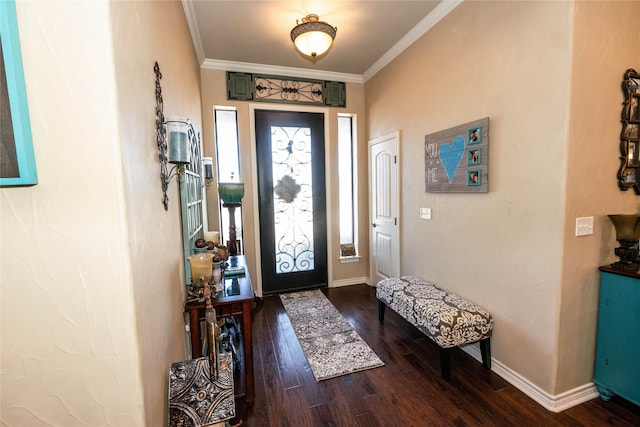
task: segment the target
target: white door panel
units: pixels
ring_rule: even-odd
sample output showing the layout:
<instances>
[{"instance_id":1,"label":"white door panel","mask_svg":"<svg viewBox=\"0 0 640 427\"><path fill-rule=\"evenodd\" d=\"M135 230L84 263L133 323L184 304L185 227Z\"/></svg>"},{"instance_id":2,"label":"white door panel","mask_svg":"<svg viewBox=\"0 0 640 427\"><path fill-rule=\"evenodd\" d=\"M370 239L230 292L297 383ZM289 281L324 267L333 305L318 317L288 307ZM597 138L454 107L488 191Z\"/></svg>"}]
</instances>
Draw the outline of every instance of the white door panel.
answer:
<instances>
[{"instance_id":1,"label":"white door panel","mask_svg":"<svg viewBox=\"0 0 640 427\"><path fill-rule=\"evenodd\" d=\"M369 141L370 215L370 282L375 285L379 281L385 278L399 276L399 262L400 258L398 232L398 154L399 132Z\"/></svg>"}]
</instances>

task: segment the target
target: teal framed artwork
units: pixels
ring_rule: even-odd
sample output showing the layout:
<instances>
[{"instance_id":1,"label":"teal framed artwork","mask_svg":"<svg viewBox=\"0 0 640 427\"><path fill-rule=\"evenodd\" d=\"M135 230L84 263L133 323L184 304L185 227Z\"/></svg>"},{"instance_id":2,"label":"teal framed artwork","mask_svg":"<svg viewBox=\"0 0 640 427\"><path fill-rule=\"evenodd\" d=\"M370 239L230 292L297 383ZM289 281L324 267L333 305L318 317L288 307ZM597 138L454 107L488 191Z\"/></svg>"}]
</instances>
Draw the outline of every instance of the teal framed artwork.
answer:
<instances>
[{"instance_id":1,"label":"teal framed artwork","mask_svg":"<svg viewBox=\"0 0 640 427\"><path fill-rule=\"evenodd\" d=\"M15 4L14 0L3 1L0 4L0 186L28 186L37 184L36 166L35 161L23 69Z\"/></svg>"}]
</instances>

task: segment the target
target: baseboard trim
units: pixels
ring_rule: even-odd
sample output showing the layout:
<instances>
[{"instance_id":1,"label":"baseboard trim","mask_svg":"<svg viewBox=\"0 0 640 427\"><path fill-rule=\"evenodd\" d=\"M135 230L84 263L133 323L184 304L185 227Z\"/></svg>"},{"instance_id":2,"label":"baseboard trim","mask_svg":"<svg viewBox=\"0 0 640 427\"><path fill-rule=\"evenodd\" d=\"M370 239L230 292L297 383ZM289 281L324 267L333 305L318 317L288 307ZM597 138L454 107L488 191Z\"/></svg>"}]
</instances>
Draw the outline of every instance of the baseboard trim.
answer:
<instances>
[{"instance_id":1,"label":"baseboard trim","mask_svg":"<svg viewBox=\"0 0 640 427\"><path fill-rule=\"evenodd\" d=\"M595 384L591 382L554 396L549 394L528 380L493 358L491 359L492 366L491 370L549 411L558 413L575 406L598 397L599 395L596 389ZM481 362L481 353L478 345L472 344L460 348L475 359Z\"/></svg>"},{"instance_id":2,"label":"baseboard trim","mask_svg":"<svg viewBox=\"0 0 640 427\"><path fill-rule=\"evenodd\" d=\"M345 279L331 281L329 287L333 288L338 287L348 286L360 284L367 284L368 282L368 278L366 277L359 277L355 278Z\"/></svg>"}]
</instances>

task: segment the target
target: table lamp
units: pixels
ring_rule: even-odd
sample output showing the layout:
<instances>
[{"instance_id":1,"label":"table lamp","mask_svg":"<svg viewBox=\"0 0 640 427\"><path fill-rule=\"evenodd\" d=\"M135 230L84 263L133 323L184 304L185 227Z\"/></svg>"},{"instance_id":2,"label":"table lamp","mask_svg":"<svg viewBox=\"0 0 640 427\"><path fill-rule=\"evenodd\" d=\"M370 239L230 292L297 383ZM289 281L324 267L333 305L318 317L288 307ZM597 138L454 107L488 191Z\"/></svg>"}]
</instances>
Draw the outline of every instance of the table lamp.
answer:
<instances>
[{"instance_id":1,"label":"table lamp","mask_svg":"<svg viewBox=\"0 0 640 427\"><path fill-rule=\"evenodd\" d=\"M238 241L236 236L235 215L235 208L241 206L241 200L244 194L244 183L238 182L218 182L218 191L220 199L223 201L223 207L229 208L229 239L227 245L229 251L229 255L234 256L238 254Z\"/></svg>"},{"instance_id":2,"label":"table lamp","mask_svg":"<svg viewBox=\"0 0 640 427\"><path fill-rule=\"evenodd\" d=\"M621 246L615 248L614 253L621 259L610 266L613 268L630 271L637 271L640 267L640 263L635 261L639 253L638 244L640 236L640 214L617 214L608 216L614 225L616 233L616 239Z\"/></svg>"}]
</instances>

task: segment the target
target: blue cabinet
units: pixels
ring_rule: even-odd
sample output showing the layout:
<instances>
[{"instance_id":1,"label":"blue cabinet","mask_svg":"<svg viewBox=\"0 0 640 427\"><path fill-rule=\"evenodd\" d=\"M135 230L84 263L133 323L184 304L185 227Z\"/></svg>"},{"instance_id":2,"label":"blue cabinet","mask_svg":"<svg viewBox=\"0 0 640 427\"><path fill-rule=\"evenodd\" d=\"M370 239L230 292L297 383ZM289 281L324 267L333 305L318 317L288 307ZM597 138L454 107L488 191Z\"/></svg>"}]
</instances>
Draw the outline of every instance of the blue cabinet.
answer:
<instances>
[{"instance_id":1,"label":"blue cabinet","mask_svg":"<svg viewBox=\"0 0 640 427\"><path fill-rule=\"evenodd\" d=\"M609 267L600 267L601 275L595 371L594 382L602 400L608 400L614 395L618 395L640 406L640 274L613 269Z\"/></svg>"}]
</instances>

